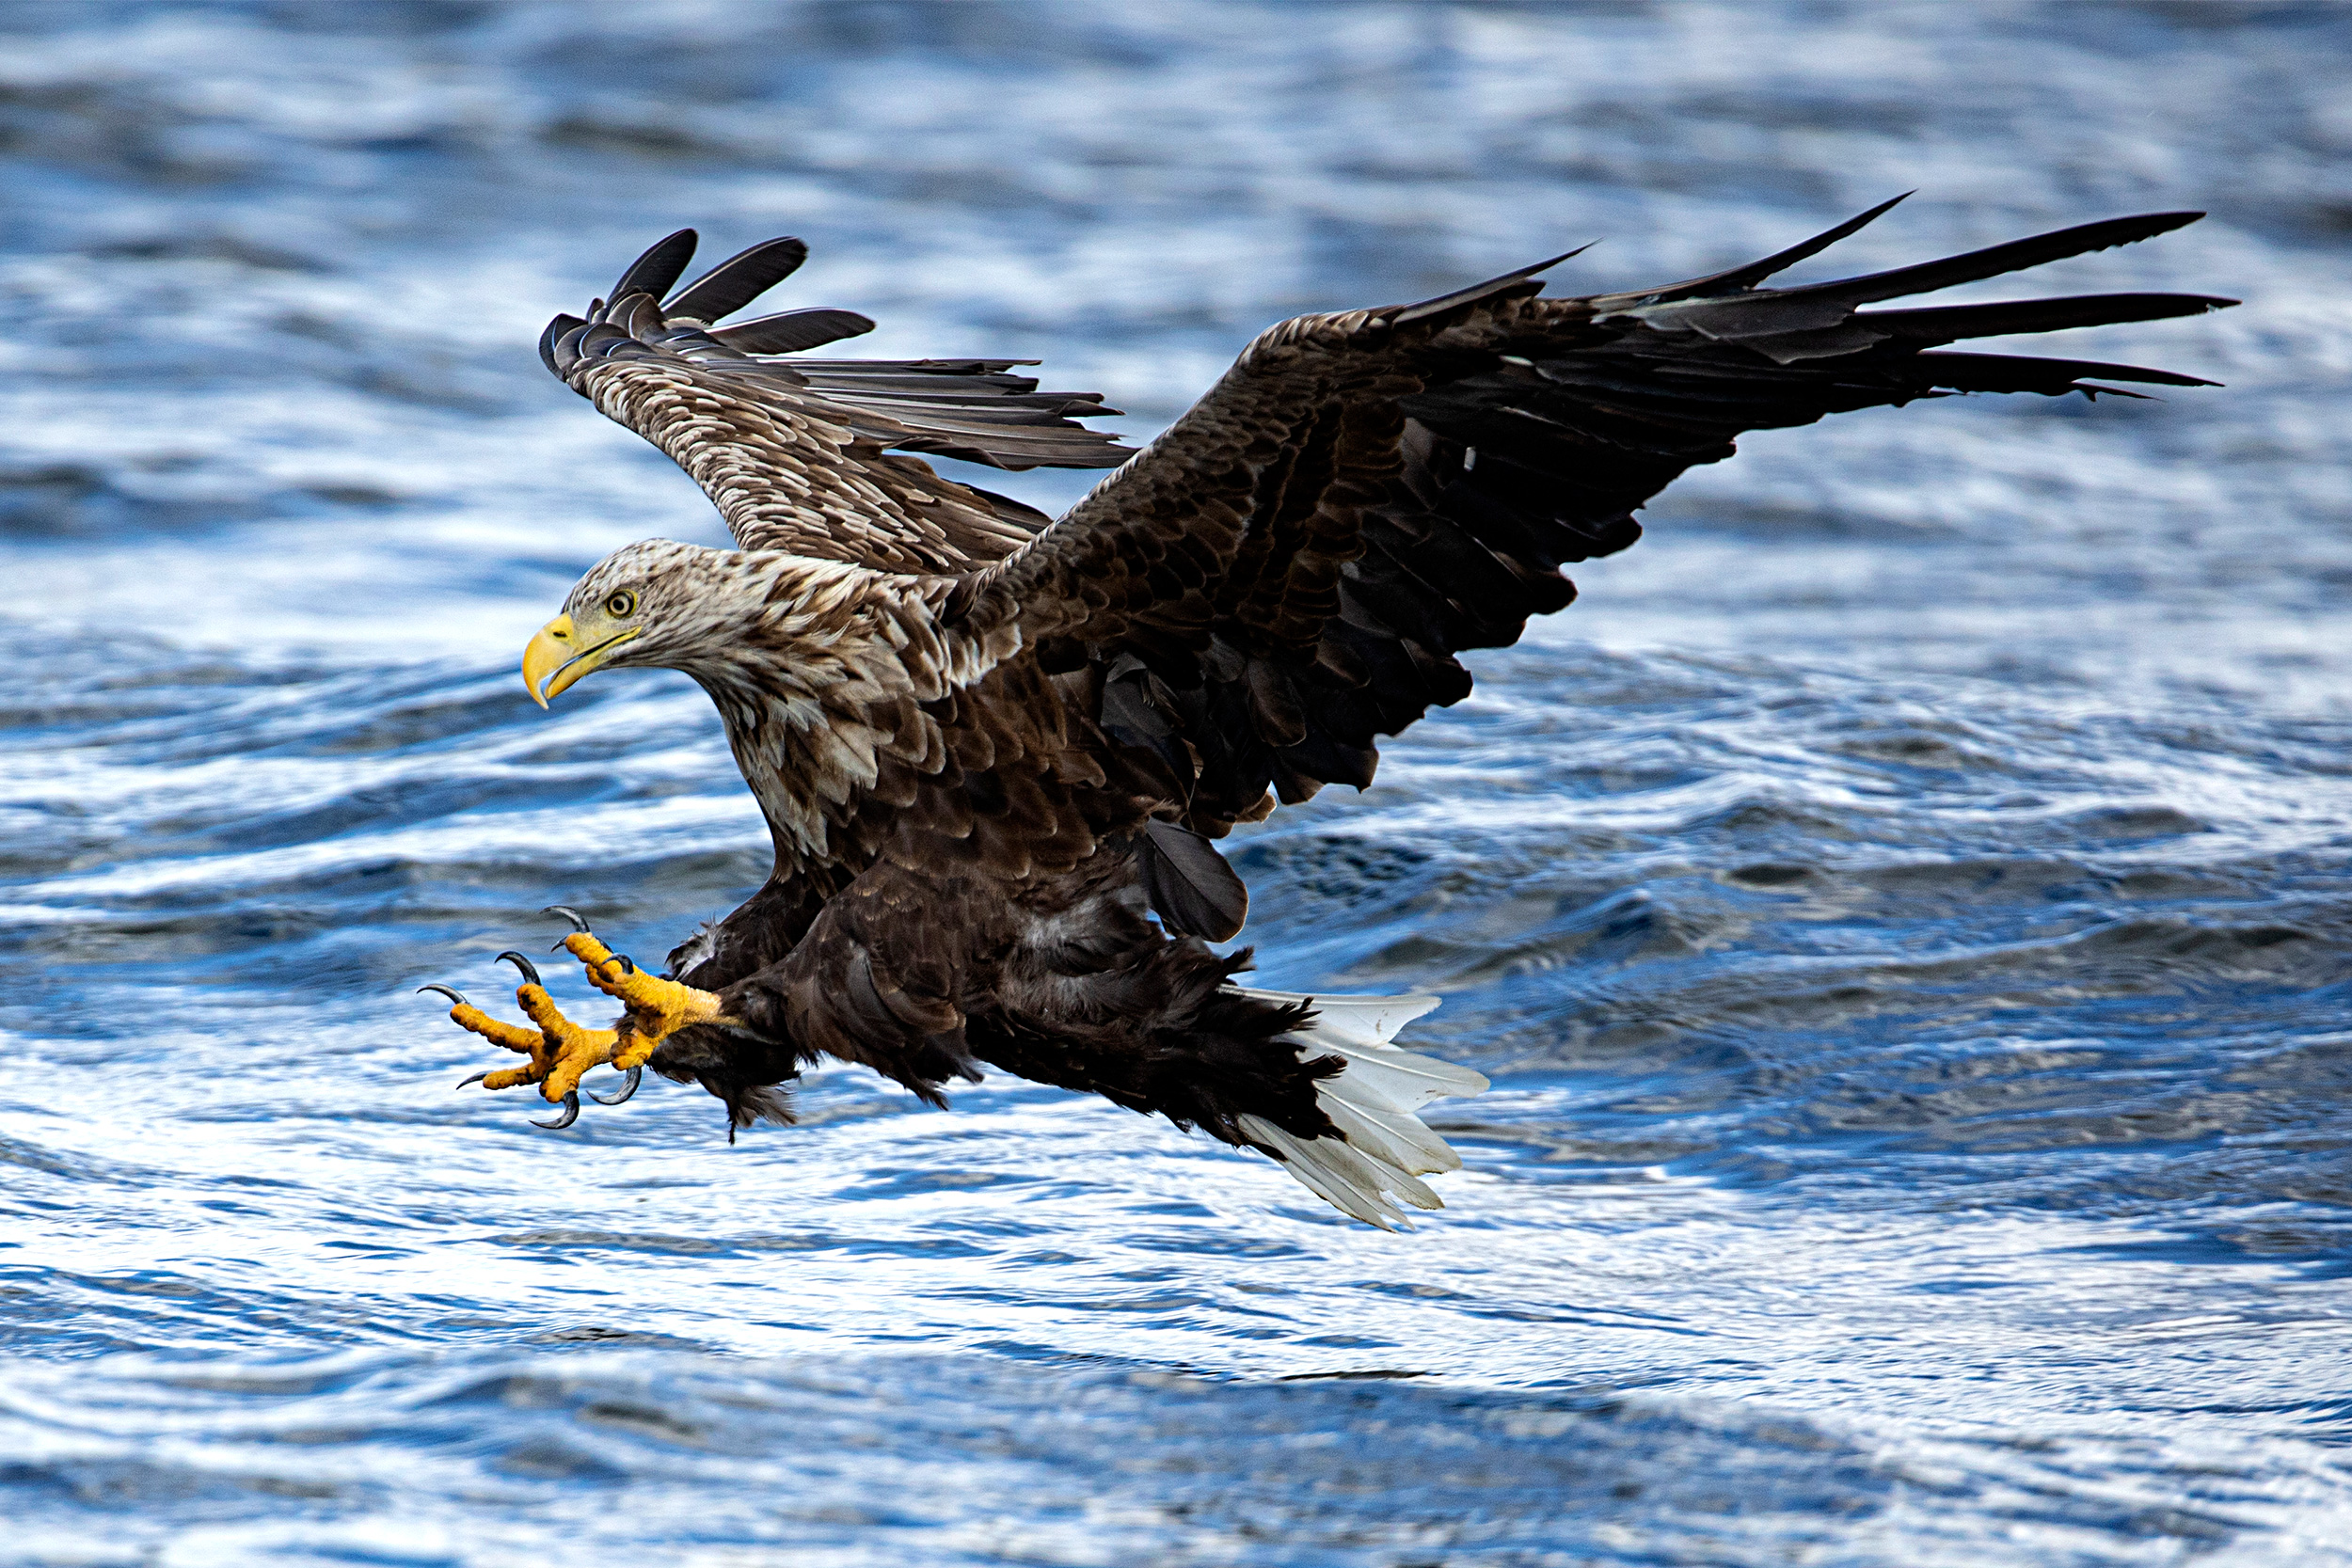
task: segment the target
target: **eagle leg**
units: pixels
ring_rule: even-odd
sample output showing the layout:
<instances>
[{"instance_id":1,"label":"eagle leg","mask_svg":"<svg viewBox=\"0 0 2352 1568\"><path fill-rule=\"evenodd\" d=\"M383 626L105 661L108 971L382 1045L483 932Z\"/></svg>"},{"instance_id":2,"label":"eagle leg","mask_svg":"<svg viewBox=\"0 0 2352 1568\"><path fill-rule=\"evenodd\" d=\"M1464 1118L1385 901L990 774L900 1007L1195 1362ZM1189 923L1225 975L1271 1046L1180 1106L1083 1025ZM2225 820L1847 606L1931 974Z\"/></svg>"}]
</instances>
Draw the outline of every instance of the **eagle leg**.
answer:
<instances>
[{"instance_id":1,"label":"eagle leg","mask_svg":"<svg viewBox=\"0 0 2352 1568\"><path fill-rule=\"evenodd\" d=\"M617 1024L617 1042L609 1059L613 1069L631 1075L631 1082L612 1103L633 1092L637 1074L661 1041L681 1029L697 1024L729 1024L737 1022L723 1015L718 995L644 973L624 955L616 955L591 931L580 928L563 940L561 946L581 963L591 985L620 1001L628 1010Z\"/></svg>"}]
</instances>

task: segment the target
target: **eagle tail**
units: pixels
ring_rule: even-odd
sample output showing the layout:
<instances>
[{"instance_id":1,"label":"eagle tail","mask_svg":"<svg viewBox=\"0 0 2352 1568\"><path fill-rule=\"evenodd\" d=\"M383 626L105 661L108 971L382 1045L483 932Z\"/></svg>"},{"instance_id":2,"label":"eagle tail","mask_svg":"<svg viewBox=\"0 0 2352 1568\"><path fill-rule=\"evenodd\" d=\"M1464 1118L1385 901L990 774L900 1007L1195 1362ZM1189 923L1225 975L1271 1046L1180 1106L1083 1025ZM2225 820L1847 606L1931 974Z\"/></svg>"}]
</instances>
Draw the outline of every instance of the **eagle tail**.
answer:
<instances>
[{"instance_id":1,"label":"eagle tail","mask_svg":"<svg viewBox=\"0 0 2352 1568\"><path fill-rule=\"evenodd\" d=\"M1239 1128L1252 1142L1275 1154L1293 1177L1340 1211L1382 1229L1411 1228L1410 1222L1391 1197L1425 1210L1440 1209L1442 1201L1419 1175L1459 1168L1462 1160L1416 1113L1428 1101L1442 1097L1473 1095L1488 1087L1488 1080L1470 1069L1407 1052L1390 1042L1404 1024L1436 1008L1440 999L1432 995L1326 997L1235 988L1253 999L1285 1005L1311 1004L1314 1010L1304 1023L1281 1038L1295 1045L1303 1060L1336 1055L1344 1061L1342 1070L1318 1082L1319 1105L1341 1135L1302 1139L1254 1115L1237 1117Z\"/></svg>"}]
</instances>

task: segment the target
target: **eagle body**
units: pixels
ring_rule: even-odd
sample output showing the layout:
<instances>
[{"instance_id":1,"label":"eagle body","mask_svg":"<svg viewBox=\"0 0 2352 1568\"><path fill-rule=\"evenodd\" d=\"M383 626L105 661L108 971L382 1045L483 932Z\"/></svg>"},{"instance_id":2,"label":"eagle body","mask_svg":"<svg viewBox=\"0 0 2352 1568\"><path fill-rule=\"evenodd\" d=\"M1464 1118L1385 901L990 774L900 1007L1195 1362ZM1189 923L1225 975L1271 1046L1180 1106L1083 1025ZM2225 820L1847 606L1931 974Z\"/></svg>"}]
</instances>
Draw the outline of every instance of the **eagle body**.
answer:
<instances>
[{"instance_id":1,"label":"eagle body","mask_svg":"<svg viewBox=\"0 0 2352 1568\"><path fill-rule=\"evenodd\" d=\"M656 1070L701 1082L726 1099L736 1124L789 1114L773 1086L824 1053L868 1066L938 1104L944 1082L981 1077L980 1063L1173 1117L1243 1143L1237 1117L1255 1114L1305 1139L1331 1132L1314 1103L1318 1071L1270 1041L1303 1022L1302 1006L1264 1001L1224 984L1237 965L1196 941L1173 942L1151 917L1150 869L1189 849L1234 907L1245 895L1205 843L1172 826L1184 814L1181 786L1154 752L1120 745L1100 723L1101 683L1089 666L1051 673L1036 649L942 634L942 609L959 586L953 578L882 572L777 551L718 551L657 540L616 554L581 584L583 607L641 582L640 616L660 617L664 640L633 655L689 673L712 696L738 764L772 831L776 868L760 895L671 955L674 977L717 994L740 1028L687 1032L654 1055ZM1234 908L1184 912L1232 927L1241 919Z\"/></svg>"},{"instance_id":2,"label":"eagle body","mask_svg":"<svg viewBox=\"0 0 2352 1568\"><path fill-rule=\"evenodd\" d=\"M853 312L813 309L718 325L806 257L797 239L757 245L673 293L694 246L691 230L654 245L584 317L558 316L541 342L550 371L673 456L718 504L738 549L644 541L597 562L525 655L526 684L542 703L593 671L641 664L682 670L708 691L774 841L771 877L747 903L675 950L658 1007L593 938L570 939L601 990L639 998L595 1062L641 1061L722 1097L734 1128L790 1117L784 1086L822 1055L865 1064L938 1105L944 1085L994 1069L1107 1099L1267 1154L1337 1208L1377 1226L1438 1198L1419 1177L1460 1163L1417 1113L1429 1099L1485 1087L1477 1073L1394 1047L1390 1037L1435 998L1299 997L1235 985L1248 895L1214 841L1330 784L1371 784L1378 739L1469 691L1462 652L1503 645L1575 595L1560 567L1631 545L1635 510L1689 466L1727 458L1741 430L1808 423L1829 413L1968 391L2122 392L2112 382L2207 385L2170 371L1943 349L1963 339L2199 313L2232 302L2195 294L2109 294L1925 309L1866 307L2165 232L2197 214L2113 219L1883 274L1776 290L1761 283L1883 214L1892 202L1759 262L1688 282L1578 299L1544 298L1537 265L1421 304L1307 316L1268 328L1192 410L1137 452L1078 422L1104 410L1095 395L1042 392L1008 359L818 359L806 351L871 328ZM992 465L1116 467L1061 519L934 472L920 452ZM545 1094L575 1082L532 1060Z\"/></svg>"}]
</instances>

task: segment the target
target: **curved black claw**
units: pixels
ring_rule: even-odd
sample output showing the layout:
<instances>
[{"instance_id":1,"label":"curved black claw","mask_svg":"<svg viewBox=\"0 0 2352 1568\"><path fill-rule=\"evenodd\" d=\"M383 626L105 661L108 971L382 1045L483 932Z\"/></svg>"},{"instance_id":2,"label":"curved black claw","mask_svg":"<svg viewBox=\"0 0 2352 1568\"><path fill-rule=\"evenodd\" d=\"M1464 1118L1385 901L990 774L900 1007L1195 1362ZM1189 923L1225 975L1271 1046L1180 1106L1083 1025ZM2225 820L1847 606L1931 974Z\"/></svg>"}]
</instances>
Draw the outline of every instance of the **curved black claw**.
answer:
<instances>
[{"instance_id":1,"label":"curved black claw","mask_svg":"<svg viewBox=\"0 0 2352 1568\"><path fill-rule=\"evenodd\" d=\"M489 1069L485 1069L472 1075L459 1083L454 1088L461 1089L482 1081L489 1075Z\"/></svg>"},{"instance_id":2,"label":"curved black claw","mask_svg":"<svg viewBox=\"0 0 2352 1568\"><path fill-rule=\"evenodd\" d=\"M437 992L449 998L457 1006L471 1006L463 993L452 988L437 983L430 983L418 988L418 993L432 991Z\"/></svg>"},{"instance_id":3,"label":"curved black claw","mask_svg":"<svg viewBox=\"0 0 2352 1568\"><path fill-rule=\"evenodd\" d=\"M628 954L613 954L609 961L624 965L624 975L635 975L639 971L632 958Z\"/></svg>"},{"instance_id":4,"label":"curved black claw","mask_svg":"<svg viewBox=\"0 0 2352 1568\"><path fill-rule=\"evenodd\" d=\"M601 1105L616 1106L626 1102L637 1092L643 1078L644 1069L640 1066L627 1069L624 1086L615 1094L609 1097L590 1091L590 1098Z\"/></svg>"},{"instance_id":5,"label":"curved black claw","mask_svg":"<svg viewBox=\"0 0 2352 1568\"><path fill-rule=\"evenodd\" d=\"M556 1118L548 1121L532 1120L532 1125L548 1130L563 1130L573 1124L580 1113L580 1097L578 1091L565 1094L562 1105L562 1111Z\"/></svg>"},{"instance_id":6,"label":"curved black claw","mask_svg":"<svg viewBox=\"0 0 2352 1568\"><path fill-rule=\"evenodd\" d=\"M554 905L543 908L541 913L561 915L572 924L576 933L585 934L590 932L592 928L589 922L576 910L567 906Z\"/></svg>"},{"instance_id":7,"label":"curved black claw","mask_svg":"<svg viewBox=\"0 0 2352 1568\"><path fill-rule=\"evenodd\" d=\"M517 968L527 983L532 986L543 986L541 977L532 961L518 952L510 950L499 954L497 961L510 961Z\"/></svg>"}]
</instances>

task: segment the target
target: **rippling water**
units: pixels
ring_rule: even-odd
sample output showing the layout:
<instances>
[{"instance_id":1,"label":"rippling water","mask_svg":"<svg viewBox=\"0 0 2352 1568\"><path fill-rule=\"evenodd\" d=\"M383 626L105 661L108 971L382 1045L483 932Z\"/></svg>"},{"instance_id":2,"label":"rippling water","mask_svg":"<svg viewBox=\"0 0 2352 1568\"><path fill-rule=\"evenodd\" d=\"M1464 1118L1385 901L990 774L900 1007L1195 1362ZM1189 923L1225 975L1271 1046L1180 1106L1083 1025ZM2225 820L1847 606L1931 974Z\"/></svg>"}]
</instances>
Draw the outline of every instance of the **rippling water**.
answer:
<instances>
[{"instance_id":1,"label":"rippling water","mask_svg":"<svg viewBox=\"0 0 2352 1568\"><path fill-rule=\"evenodd\" d=\"M0 1560L10 1563L1255 1564L2350 1562L2352 1085L2352 500L2341 409L2352 352L2352 12L2332 6L739 7L631 6L22 6L0 9L0 545L10 670L0 690ZM2225 316L2101 332L2095 349L2230 382L2153 404L1951 401L1757 437L1654 506L1641 547L1580 571L1583 602L1479 665L1478 693L1389 747L1378 787L1287 812L1240 841L1263 976L1278 987L1445 991L1419 1037L1496 1080L1442 1125L1469 1160L1421 1232L1382 1237L1323 1209L1273 1167L1089 1101L994 1078L941 1116L855 1069L816 1074L803 1127L725 1144L717 1102L670 1085L550 1135L514 1099L449 1092L481 1053L409 988L431 978L502 992L490 954L555 935L533 911L561 897L654 952L757 882L765 841L703 697L666 674L591 682L544 717L518 691L513 657L587 562L638 536L717 537L691 484L542 373L531 342L652 237L691 221L721 250L787 230L817 247L792 296L877 315L877 352L1034 352L1155 429L1279 315L1429 293L1597 236L1562 287L1619 287L1740 261L1911 186L1922 194L1840 253L1878 265L2136 208L2211 207L2196 230L2057 269L2049 288L2174 287L2246 297ZM1052 504L1083 481L1015 480Z\"/></svg>"}]
</instances>

